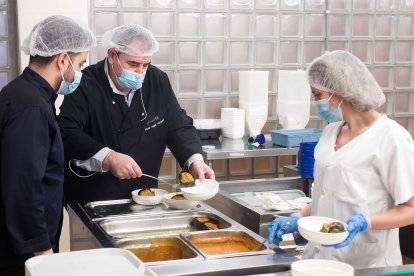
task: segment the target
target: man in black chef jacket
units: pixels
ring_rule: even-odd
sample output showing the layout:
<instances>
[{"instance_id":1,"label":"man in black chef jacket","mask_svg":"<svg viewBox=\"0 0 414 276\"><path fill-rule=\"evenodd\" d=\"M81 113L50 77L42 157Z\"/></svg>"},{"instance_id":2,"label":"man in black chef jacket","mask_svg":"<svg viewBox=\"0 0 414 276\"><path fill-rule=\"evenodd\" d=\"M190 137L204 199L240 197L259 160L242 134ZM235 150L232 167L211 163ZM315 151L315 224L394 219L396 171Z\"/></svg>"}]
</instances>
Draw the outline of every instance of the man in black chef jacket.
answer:
<instances>
[{"instance_id":1,"label":"man in black chef jacket","mask_svg":"<svg viewBox=\"0 0 414 276\"><path fill-rule=\"evenodd\" d=\"M153 176L158 176L166 145L170 149L182 167L189 167L197 179L214 178L214 171L204 163L201 153L201 144L191 119L179 105L166 73L151 64L152 56L158 49L159 45L152 32L138 25L132 24L118 27L105 33L102 38L102 46L107 52L107 58L83 70L83 79L76 93L65 98L60 110L59 120L65 151L65 163L68 167L65 171L65 199L69 202L88 202L102 200L130 198L132 190L148 187L157 187L157 181L147 177L141 177L143 172Z\"/></svg>"},{"instance_id":2,"label":"man in black chef jacket","mask_svg":"<svg viewBox=\"0 0 414 276\"><path fill-rule=\"evenodd\" d=\"M95 45L95 38L91 31L66 17L60 16L52 16L43 20L36 25L22 47L25 53L30 55L29 65L20 76L4 87L0 93L0 209L0 275L24 275L24 263L27 259L36 255L52 254L57 251L61 226L62 214L63 180L64 161L62 140L57 124L54 103L58 94L66 95L74 91L82 75L80 71L87 57L89 49Z\"/></svg>"}]
</instances>

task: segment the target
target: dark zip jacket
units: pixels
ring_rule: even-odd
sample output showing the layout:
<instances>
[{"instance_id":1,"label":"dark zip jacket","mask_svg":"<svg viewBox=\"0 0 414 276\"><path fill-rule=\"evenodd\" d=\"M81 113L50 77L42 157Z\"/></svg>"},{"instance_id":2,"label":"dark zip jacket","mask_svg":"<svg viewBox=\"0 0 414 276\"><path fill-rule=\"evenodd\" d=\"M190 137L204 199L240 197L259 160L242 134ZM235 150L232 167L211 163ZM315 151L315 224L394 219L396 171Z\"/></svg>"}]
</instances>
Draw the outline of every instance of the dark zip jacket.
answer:
<instances>
[{"instance_id":1,"label":"dark zip jacket","mask_svg":"<svg viewBox=\"0 0 414 276\"><path fill-rule=\"evenodd\" d=\"M65 199L69 202L86 202L127 198L131 198L131 191L137 189L157 186L156 180L145 177L127 180L118 179L110 172L98 173L86 178L78 177L67 168L70 159L88 160L100 150L105 147L131 156L141 168L143 173L158 176L166 145L170 149L182 167L191 155L201 152L201 144L192 120L179 105L166 73L151 65L148 67L142 89L135 92L129 108L124 96L114 93L110 86L108 78L104 71L105 61L101 61L84 69L81 83L76 92L70 95L66 96L60 109L59 121L65 150ZM78 175L90 175L91 173L75 166L72 161L71 166ZM144 103L142 105L140 92Z\"/></svg>"},{"instance_id":2,"label":"dark zip jacket","mask_svg":"<svg viewBox=\"0 0 414 276\"><path fill-rule=\"evenodd\" d=\"M39 75L27 67L21 76L17 78L4 87L0 93L0 202L0 275L15 275L13 271L20 271L24 273L24 261L32 256L33 252L44 251L51 248L55 250L61 225L63 186L63 147L59 129L56 120L54 104L56 98L56 94L52 87Z\"/></svg>"}]
</instances>

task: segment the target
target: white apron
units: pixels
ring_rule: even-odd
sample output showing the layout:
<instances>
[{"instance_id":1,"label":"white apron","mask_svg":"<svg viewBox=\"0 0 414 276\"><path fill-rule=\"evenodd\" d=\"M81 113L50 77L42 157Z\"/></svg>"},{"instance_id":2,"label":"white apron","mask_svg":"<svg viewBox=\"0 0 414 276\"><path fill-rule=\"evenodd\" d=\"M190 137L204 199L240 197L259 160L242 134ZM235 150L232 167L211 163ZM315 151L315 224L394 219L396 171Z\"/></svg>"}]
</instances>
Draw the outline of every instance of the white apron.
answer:
<instances>
[{"instance_id":1,"label":"white apron","mask_svg":"<svg viewBox=\"0 0 414 276\"><path fill-rule=\"evenodd\" d=\"M408 132L394 121L383 115L370 128L336 151L334 149L337 135L344 122L329 124L324 130L320 140L315 149L315 165L312 209L311 215L325 216L345 221L351 216L361 212L367 216L388 210L399 204L406 202L414 195L414 173L412 167L414 163L414 144L412 138ZM402 263L399 241L398 228L387 230L370 230L357 234L351 244L341 249L327 248L313 243L309 243L302 258L318 258L342 261L350 264L355 268L379 267L401 265Z\"/></svg>"}]
</instances>

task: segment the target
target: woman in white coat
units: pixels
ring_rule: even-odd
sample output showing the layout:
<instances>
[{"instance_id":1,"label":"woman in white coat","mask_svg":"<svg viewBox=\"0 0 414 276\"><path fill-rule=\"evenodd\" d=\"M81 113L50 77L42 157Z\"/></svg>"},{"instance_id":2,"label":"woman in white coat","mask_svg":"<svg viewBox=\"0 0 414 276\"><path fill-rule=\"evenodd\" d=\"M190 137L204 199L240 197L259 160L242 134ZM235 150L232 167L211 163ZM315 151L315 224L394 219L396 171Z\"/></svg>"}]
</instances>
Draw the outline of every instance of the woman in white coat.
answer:
<instances>
[{"instance_id":1,"label":"woman in white coat","mask_svg":"<svg viewBox=\"0 0 414 276\"><path fill-rule=\"evenodd\" d=\"M401 265L402 261L399 243L398 228L414 223L414 171L412 167L414 160L414 142L408 131L385 115L374 110L385 103L385 96L372 75L360 60L347 51L333 51L314 60L308 67L308 79L315 99L314 106L316 114L328 123L315 149L314 185L312 202L300 212L289 217L276 219L269 227L269 243L278 243L285 232L297 231L297 221L301 216L317 215L347 221L349 236L344 242L331 246L323 246L309 242L302 258L314 258L331 259L346 262L357 268L379 267Z\"/></svg>"}]
</instances>

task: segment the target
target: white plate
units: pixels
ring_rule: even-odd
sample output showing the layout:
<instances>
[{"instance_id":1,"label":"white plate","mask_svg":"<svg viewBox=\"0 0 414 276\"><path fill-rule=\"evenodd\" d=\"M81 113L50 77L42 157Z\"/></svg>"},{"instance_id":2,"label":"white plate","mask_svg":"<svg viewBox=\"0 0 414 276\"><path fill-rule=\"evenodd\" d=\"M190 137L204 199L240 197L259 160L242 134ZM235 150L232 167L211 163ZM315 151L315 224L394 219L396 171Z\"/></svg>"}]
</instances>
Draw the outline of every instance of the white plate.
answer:
<instances>
[{"instance_id":1,"label":"white plate","mask_svg":"<svg viewBox=\"0 0 414 276\"><path fill-rule=\"evenodd\" d=\"M174 196L178 194L183 194L181 193L169 193L164 195L164 203L169 207L175 209L181 209L185 210L190 209L194 207L199 204L199 201L187 200L189 199L180 200L170 199Z\"/></svg>"},{"instance_id":2,"label":"white plate","mask_svg":"<svg viewBox=\"0 0 414 276\"><path fill-rule=\"evenodd\" d=\"M195 181L195 185L192 187L185 188L181 188L181 192L183 193L184 197L190 200L200 201L207 200L215 196L217 193L219 189L219 183L215 180L210 179L206 179L201 184L200 180L196 179Z\"/></svg>"},{"instance_id":3,"label":"white plate","mask_svg":"<svg viewBox=\"0 0 414 276\"><path fill-rule=\"evenodd\" d=\"M350 265L346 263L331 260L313 259L305 259L307 260L302 260L292 263L291 268L291 275L294 276L354 276L354 268Z\"/></svg>"},{"instance_id":4,"label":"white plate","mask_svg":"<svg viewBox=\"0 0 414 276\"><path fill-rule=\"evenodd\" d=\"M117 275L129 276L150 275L146 273L145 265L134 255L128 250L117 248L104 248L100 249L85 250L37 256L29 259L25 263L26 276L53 276L57 275L64 276L71 276L75 275L79 276L102 275L102 276Z\"/></svg>"},{"instance_id":5,"label":"white plate","mask_svg":"<svg viewBox=\"0 0 414 276\"><path fill-rule=\"evenodd\" d=\"M137 203L144 205L155 205L163 203L164 195L168 193L166 190L161 189L151 188L151 189L155 194L155 196L142 196L138 195L138 192L142 189L135 190L131 192L133 200Z\"/></svg>"},{"instance_id":6,"label":"white plate","mask_svg":"<svg viewBox=\"0 0 414 276\"><path fill-rule=\"evenodd\" d=\"M339 243L345 240L348 236L348 231L343 232L339 233L329 233L319 232L322 227L323 223L339 222L343 224L346 230L347 228L347 224L339 220L331 218L318 216L309 216L298 219L298 229L300 234L306 239L312 242L319 243L317 244L331 245Z\"/></svg>"}]
</instances>

